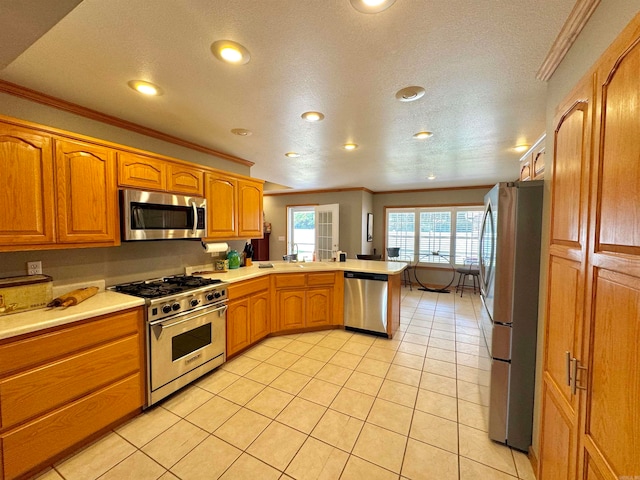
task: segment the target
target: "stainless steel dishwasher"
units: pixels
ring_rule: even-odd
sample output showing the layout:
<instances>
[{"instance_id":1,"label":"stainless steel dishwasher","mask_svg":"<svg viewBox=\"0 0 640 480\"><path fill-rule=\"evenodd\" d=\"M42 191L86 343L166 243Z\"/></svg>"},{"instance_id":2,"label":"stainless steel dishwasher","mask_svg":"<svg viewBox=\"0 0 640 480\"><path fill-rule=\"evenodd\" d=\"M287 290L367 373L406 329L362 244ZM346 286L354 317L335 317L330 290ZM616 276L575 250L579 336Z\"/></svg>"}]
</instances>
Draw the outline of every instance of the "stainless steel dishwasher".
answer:
<instances>
[{"instance_id":1,"label":"stainless steel dishwasher","mask_svg":"<svg viewBox=\"0 0 640 480\"><path fill-rule=\"evenodd\" d=\"M344 275L344 326L348 329L387 335L387 304L388 294L387 286L388 276L384 274L354 272L346 271Z\"/></svg>"}]
</instances>

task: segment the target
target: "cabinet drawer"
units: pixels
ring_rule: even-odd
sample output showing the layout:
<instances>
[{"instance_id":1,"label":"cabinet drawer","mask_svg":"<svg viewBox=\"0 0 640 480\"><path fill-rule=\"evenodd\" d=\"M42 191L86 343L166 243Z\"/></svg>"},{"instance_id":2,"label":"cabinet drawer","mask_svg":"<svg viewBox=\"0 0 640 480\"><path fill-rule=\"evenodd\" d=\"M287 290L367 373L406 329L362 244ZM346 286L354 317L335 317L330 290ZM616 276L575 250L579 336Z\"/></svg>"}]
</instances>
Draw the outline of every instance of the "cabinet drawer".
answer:
<instances>
[{"instance_id":1,"label":"cabinet drawer","mask_svg":"<svg viewBox=\"0 0 640 480\"><path fill-rule=\"evenodd\" d=\"M297 287L304 287L306 284L306 274L285 274L283 275L276 275L275 280L275 284L276 288Z\"/></svg>"},{"instance_id":2,"label":"cabinet drawer","mask_svg":"<svg viewBox=\"0 0 640 480\"><path fill-rule=\"evenodd\" d=\"M80 351L86 348L136 333L141 326L143 312L141 308L106 315L78 325L14 341L10 341L0 346L0 376L5 376L11 372L15 372L66 356L71 353Z\"/></svg>"},{"instance_id":3,"label":"cabinet drawer","mask_svg":"<svg viewBox=\"0 0 640 480\"><path fill-rule=\"evenodd\" d=\"M329 273L309 273L307 283L309 286L324 285L333 285L335 282L335 272Z\"/></svg>"},{"instance_id":4,"label":"cabinet drawer","mask_svg":"<svg viewBox=\"0 0 640 480\"><path fill-rule=\"evenodd\" d=\"M230 284L228 288L228 296L229 300L237 299L269 288L269 276L259 278Z\"/></svg>"},{"instance_id":5,"label":"cabinet drawer","mask_svg":"<svg viewBox=\"0 0 640 480\"><path fill-rule=\"evenodd\" d=\"M134 335L118 341L108 344L6 379L0 382L0 396L2 427L3 429L61 406L101 387L141 370L138 335Z\"/></svg>"},{"instance_id":6,"label":"cabinet drawer","mask_svg":"<svg viewBox=\"0 0 640 480\"><path fill-rule=\"evenodd\" d=\"M48 460L77 445L86 438L102 430L139 409L143 402L140 373L131 376L25 425L4 433L1 437L3 452L4 478L15 478L37 467L42 468Z\"/></svg>"}]
</instances>

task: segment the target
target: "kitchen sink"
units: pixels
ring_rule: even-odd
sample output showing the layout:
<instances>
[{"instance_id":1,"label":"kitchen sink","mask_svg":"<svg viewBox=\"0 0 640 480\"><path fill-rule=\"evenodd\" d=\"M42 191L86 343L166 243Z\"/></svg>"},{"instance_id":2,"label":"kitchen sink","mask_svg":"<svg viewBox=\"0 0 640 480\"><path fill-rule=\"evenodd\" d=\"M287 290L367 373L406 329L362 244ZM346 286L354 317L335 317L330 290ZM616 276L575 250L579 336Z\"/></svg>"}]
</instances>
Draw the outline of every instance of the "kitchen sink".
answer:
<instances>
[{"instance_id":1,"label":"kitchen sink","mask_svg":"<svg viewBox=\"0 0 640 480\"><path fill-rule=\"evenodd\" d=\"M330 268L330 264L318 262L272 262L275 270L286 270L288 271L305 269L310 270L322 270Z\"/></svg>"}]
</instances>

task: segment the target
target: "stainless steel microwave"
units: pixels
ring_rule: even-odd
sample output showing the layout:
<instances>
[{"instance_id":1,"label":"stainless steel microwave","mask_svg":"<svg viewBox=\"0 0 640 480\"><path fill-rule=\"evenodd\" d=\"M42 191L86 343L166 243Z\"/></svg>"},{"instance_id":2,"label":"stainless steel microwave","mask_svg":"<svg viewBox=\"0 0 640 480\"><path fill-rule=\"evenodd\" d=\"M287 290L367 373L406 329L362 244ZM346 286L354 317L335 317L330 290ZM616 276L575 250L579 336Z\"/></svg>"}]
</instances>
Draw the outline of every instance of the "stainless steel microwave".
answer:
<instances>
[{"instance_id":1,"label":"stainless steel microwave","mask_svg":"<svg viewBox=\"0 0 640 480\"><path fill-rule=\"evenodd\" d=\"M126 189L120 191L121 218L122 224L122 237L124 241L174 239L197 239L206 237L206 198L164 193Z\"/></svg>"}]
</instances>

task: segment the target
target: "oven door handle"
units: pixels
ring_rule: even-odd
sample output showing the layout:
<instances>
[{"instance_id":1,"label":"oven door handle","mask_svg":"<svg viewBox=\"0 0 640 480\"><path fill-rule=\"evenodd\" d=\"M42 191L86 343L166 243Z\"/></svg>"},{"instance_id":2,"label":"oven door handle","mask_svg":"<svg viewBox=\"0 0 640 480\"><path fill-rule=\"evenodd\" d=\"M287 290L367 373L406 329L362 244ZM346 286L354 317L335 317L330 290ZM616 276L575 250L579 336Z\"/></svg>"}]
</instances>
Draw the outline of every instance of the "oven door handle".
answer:
<instances>
[{"instance_id":1,"label":"oven door handle","mask_svg":"<svg viewBox=\"0 0 640 480\"><path fill-rule=\"evenodd\" d=\"M198 315L194 316L189 316L180 320L168 324L162 323L152 324L151 327L159 327L160 331L158 335L159 340L164 330L178 325L187 322L192 321L196 318L205 315L217 312L219 317L225 315L228 307L226 304L222 306L210 311L203 312Z\"/></svg>"}]
</instances>

